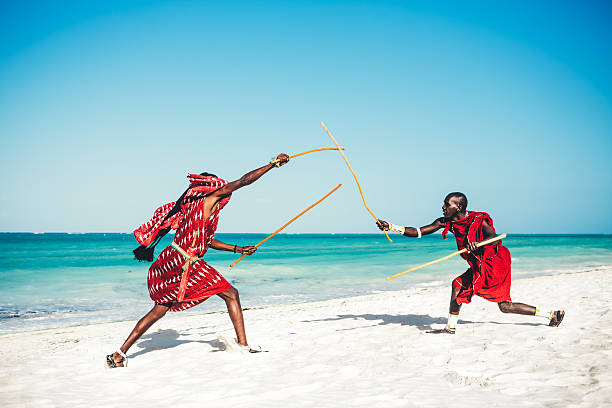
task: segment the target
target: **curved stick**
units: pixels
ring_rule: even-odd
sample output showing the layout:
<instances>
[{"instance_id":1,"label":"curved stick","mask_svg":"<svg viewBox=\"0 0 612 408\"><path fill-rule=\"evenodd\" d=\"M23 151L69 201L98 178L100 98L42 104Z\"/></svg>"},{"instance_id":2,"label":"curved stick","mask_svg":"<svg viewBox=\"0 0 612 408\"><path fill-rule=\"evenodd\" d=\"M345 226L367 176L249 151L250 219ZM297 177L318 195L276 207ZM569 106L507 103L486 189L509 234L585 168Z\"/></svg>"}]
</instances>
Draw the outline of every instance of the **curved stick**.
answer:
<instances>
[{"instance_id":1,"label":"curved stick","mask_svg":"<svg viewBox=\"0 0 612 408\"><path fill-rule=\"evenodd\" d=\"M364 197L362 189L355 173L349 163L345 155L342 151L338 143L324 124L323 122L320 122L321 125L336 145L339 151L350 170L356 182L363 201L364 205L366 209L374 218L378 223L379 219L375 215L369 208ZM390 243L392 241L386 231L383 231Z\"/></svg>"},{"instance_id":2,"label":"curved stick","mask_svg":"<svg viewBox=\"0 0 612 408\"><path fill-rule=\"evenodd\" d=\"M282 226L273 233L254 246L258 247L265 242L271 238L301 216L312 208L317 205L328 197L343 185L341 183L323 197L313 204L301 212L296 216ZM230 267L234 266L247 255L244 254L231 264Z\"/></svg>"},{"instance_id":3,"label":"curved stick","mask_svg":"<svg viewBox=\"0 0 612 408\"><path fill-rule=\"evenodd\" d=\"M389 280L407 273L423 268L450 258L465 252L468 250L465 248L438 259L413 268L407 270L391 276L387 277L386 280ZM480 247L502 239L506 237L506 233L505 233L488 240L482 241L477 243L477 247Z\"/></svg>"},{"instance_id":4,"label":"curved stick","mask_svg":"<svg viewBox=\"0 0 612 408\"><path fill-rule=\"evenodd\" d=\"M289 157L290 159L293 158L310 153L319 151L334 150L344 150L344 148L339 146L336 148L325 148L315 149L303 152L290 156ZM277 159L269 162L271 164L273 164L278 162L281 161Z\"/></svg>"}]
</instances>

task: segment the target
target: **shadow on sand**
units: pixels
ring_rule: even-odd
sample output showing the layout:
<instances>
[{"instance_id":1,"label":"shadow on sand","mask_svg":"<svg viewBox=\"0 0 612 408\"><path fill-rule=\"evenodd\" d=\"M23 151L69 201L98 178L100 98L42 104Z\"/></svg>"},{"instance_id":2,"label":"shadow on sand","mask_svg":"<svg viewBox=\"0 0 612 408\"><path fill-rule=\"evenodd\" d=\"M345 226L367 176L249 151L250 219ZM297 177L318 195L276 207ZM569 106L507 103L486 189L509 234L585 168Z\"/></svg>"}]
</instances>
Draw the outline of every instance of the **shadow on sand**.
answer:
<instances>
[{"instance_id":1,"label":"shadow on sand","mask_svg":"<svg viewBox=\"0 0 612 408\"><path fill-rule=\"evenodd\" d=\"M179 332L172 329L161 330L148 334L142 336L140 341L136 344L141 350L138 351L130 355L131 358L157 350L173 348L186 343L202 343L209 344L213 349L211 352L225 351L226 345L217 339L211 340L195 340L183 339L179 340L179 337L184 337L191 336L191 334L185 333L178 334ZM205 335L214 334L214 332L202 333L196 334L199 339Z\"/></svg>"},{"instance_id":2,"label":"shadow on sand","mask_svg":"<svg viewBox=\"0 0 612 408\"><path fill-rule=\"evenodd\" d=\"M446 324L448 320L444 317L432 317L428 315L417 315L413 314L399 315L377 314L366 314L358 315L346 314L331 318L303 321L306 322L316 322L337 321L347 319L357 320L380 321L376 323L365 327L369 327L392 324L398 324L404 326L412 326L422 331L426 331L433 330L431 324ZM540 326L546 324L540 323L523 323L503 322L489 321L485 322L464 320L460 319L457 323L462 324L486 324L512 325L523 326ZM365 326L347 329L339 329L336 331L343 331L359 329Z\"/></svg>"}]
</instances>

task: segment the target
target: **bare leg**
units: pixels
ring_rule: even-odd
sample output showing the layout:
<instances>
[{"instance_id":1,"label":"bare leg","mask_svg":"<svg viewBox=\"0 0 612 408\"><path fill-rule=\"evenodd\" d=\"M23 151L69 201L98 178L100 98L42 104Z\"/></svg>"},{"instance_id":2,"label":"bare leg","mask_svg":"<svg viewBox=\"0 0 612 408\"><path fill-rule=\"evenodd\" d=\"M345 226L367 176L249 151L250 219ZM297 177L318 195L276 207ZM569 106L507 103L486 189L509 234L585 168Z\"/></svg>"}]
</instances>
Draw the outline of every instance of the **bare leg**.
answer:
<instances>
[{"instance_id":1,"label":"bare leg","mask_svg":"<svg viewBox=\"0 0 612 408\"><path fill-rule=\"evenodd\" d=\"M136 340L142 336L151 326L153 324L165 315L169 308L162 305L156 304L144 317L140 319L128 337L120 348L123 353L126 353ZM118 363L119 366L123 366L122 362L123 358L116 351L113 355L114 360Z\"/></svg>"},{"instance_id":2,"label":"bare leg","mask_svg":"<svg viewBox=\"0 0 612 408\"><path fill-rule=\"evenodd\" d=\"M458 294L459 294L461 289L451 284L452 291L451 292L451 298L449 308L449 314L457 316L459 313L462 304L458 304L457 301ZM427 333L434 334L454 334L454 323L452 330L447 327L443 329L435 330L428 331Z\"/></svg>"},{"instance_id":3,"label":"bare leg","mask_svg":"<svg viewBox=\"0 0 612 408\"><path fill-rule=\"evenodd\" d=\"M231 288L218 294L225 302L236 333L238 344L245 346L248 346L246 336L243 315L238 292L233 286Z\"/></svg>"},{"instance_id":4,"label":"bare leg","mask_svg":"<svg viewBox=\"0 0 612 408\"><path fill-rule=\"evenodd\" d=\"M498 305L499 309L504 313L509 313L527 315L536 315L536 308L532 306L521 303L505 302L499 302Z\"/></svg>"},{"instance_id":5,"label":"bare leg","mask_svg":"<svg viewBox=\"0 0 612 408\"><path fill-rule=\"evenodd\" d=\"M549 319L549 326L556 327L560 325L563 319L565 314L564 310L551 311L538 314L538 309L532 306L520 303L505 302L501 302L497 304L499 308L503 313L510 313L526 315L535 315Z\"/></svg>"},{"instance_id":6,"label":"bare leg","mask_svg":"<svg viewBox=\"0 0 612 408\"><path fill-rule=\"evenodd\" d=\"M449 309L449 313L451 314L458 315L460 311L461 306L462 305L457 303L457 299L458 295L459 294L461 289L453 285L451 285L452 289L451 293L451 297Z\"/></svg>"}]
</instances>

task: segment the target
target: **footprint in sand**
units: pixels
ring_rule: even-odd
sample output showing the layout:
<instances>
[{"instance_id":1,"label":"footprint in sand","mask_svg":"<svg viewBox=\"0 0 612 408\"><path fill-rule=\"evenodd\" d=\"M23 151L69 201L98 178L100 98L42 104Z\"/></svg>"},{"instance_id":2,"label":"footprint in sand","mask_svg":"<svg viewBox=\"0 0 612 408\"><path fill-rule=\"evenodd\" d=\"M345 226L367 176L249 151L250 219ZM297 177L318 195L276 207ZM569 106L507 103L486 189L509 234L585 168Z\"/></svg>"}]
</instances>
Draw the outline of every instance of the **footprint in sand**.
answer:
<instances>
[{"instance_id":1,"label":"footprint in sand","mask_svg":"<svg viewBox=\"0 0 612 408\"><path fill-rule=\"evenodd\" d=\"M463 386L476 385L482 387L488 387L490 382L488 378L477 376L471 377L473 376L465 376L461 375L456 372L450 372L445 375L446 380L453 384L458 385L465 385Z\"/></svg>"}]
</instances>

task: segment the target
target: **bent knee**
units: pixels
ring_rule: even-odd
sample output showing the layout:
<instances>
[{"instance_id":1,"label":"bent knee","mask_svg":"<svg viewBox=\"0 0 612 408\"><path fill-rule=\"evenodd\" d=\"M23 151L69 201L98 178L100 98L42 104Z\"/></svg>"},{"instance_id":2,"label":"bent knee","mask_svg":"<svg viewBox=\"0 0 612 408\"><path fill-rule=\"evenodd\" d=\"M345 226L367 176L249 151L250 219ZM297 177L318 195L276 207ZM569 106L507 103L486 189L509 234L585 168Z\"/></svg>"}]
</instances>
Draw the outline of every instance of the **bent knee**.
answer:
<instances>
[{"instance_id":1,"label":"bent knee","mask_svg":"<svg viewBox=\"0 0 612 408\"><path fill-rule=\"evenodd\" d=\"M506 313L511 313L513 308L513 306L511 302L501 302L497 304L501 312Z\"/></svg>"},{"instance_id":2,"label":"bent knee","mask_svg":"<svg viewBox=\"0 0 612 408\"><path fill-rule=\"evenodd\" d=\"M239 298L239 294L238 290L234 287L233 286L228 289L220 293L219 296L226 300L238 300Z\"/></svg>"},{"instance_id":3,"label":"bent knee","mask_svg":"<svg viewBox=\"0 0 612 408\"><path fill-rule=\"evenodd\" d=\"M165 315L169 309L168 307L163 306L161 307L155 307L153 311L152 312L153 316L155 319L159 319L165 316Z\"/></svg>"},{"instance_id":4,"label":"bent knee","mask_svg":"<svg viewBox=\"0 0 612 408\"><path fill-rule=\"evenodd\" d=\"M156 304L151 310L143 319L147 318L156 321L160 319L166 315L166 313L169 309L170 308L164 305Z\"/></svg>"}]
</instances>

